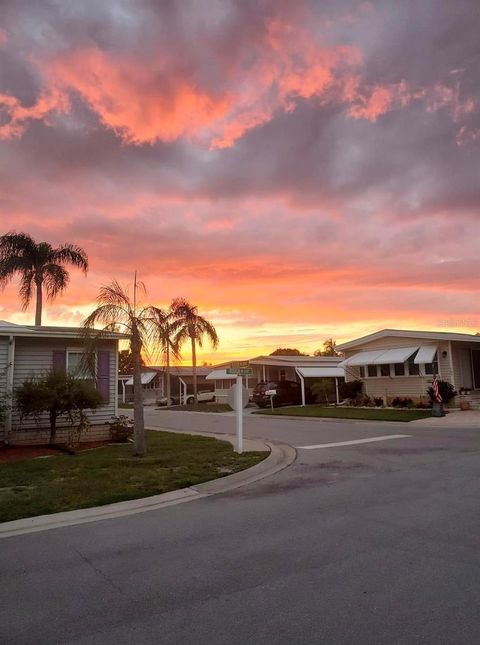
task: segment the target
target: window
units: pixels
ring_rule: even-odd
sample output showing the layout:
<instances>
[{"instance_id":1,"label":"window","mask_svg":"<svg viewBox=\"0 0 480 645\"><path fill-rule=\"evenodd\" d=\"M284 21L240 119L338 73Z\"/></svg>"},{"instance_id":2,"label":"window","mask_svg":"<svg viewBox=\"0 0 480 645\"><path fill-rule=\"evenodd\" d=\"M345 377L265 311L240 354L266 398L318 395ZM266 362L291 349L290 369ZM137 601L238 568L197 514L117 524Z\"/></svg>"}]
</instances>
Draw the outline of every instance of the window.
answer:
<instances>
[{"instance_id":1,"label":"window","mask_svg":"<svg viewBox=\"0 0 480 645\"><path fill-rule=\"evenodd\" d=\"M66 370L68 374L76 378L91 379L92 376L88 369L86 365L86 352L79 350L69 350L66 354Z\"/></svg>"},{"instance_id":2,"label":"window","mask_svg":"<svg viewBox=\"0 0 480 645\"><path fill-rule=\"evenodd\" d=\"M390 375L390 365L388 364L384 364L380 365L380 375L383 377L389 377Z\"/></svg>"},{"instance_id":3,"label":"window","mask_svg":"<svg viewBox=\"0 0 480 645\"><path fill-rule=\"evenodd\" d=\"M368 365L367 368L367 372L369 377L376 377L377 375L377 366L375 365Z\"/></svg>"},{"instance_id":4,"label":"window","mask_svg":"<svg viewBox=\"0 0 480 645\"><path fill-rule=\"evenodd\" d=\"M426 375L431 375L438 374L438 357L436 352L432 363L428 363L424 365Z\"/></svg>"},{"instance_id":5,"label":"window","mask_svg":"<svg viewBox=\"0 0 480 645\"><path fill-rule=\"evenodd\" d=\"M280 369L279 372L279 380L282 381L286 380L286 370L284 369Z\"/></svg>"},{"instance_id":6,"label":"window","mask_svg":"<svg viewBox=\"0 0 480 645\"><path fill-rule=\"evenodd\" d=\"M360 366L359 370L360 376L360 378L365 378L365 366Z\"/></svg>"},{"instance_id":7,"label":"window","mask_svg":"<svg viewBox=\"0 0 480 645\"><path fill-rule=\"evenodd\" d=\"M414 362L416 356L418 352L418 349L408 360L408 365L409 375L419 375L420 373L420 366Z\"/></svg>"},{"instance_id":8,"label":"window","mask_svg":"<svg viewBox=\"0 0 480 645\"><path fill-rule=\"evenodd\" d=\"M394 366L394 375L397 376L404 376L405 374L405 364L403 363L395 363Z\"/></svg>"}]
</instances>

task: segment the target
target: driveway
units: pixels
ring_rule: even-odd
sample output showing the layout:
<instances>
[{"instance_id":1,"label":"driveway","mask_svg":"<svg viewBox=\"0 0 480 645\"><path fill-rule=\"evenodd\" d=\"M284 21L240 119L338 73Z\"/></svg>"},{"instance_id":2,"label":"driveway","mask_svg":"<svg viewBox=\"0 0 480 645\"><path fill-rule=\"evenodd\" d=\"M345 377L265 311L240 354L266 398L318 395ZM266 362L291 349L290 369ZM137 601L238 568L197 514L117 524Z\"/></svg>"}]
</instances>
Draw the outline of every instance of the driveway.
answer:
<instances>
[{"instance_id":1,"label":"driveway","mask_svg":"<svg viewBox=\"0 0 480 645\"><path fill-rule=\"evenodd\" d=\"M0 642L5 643L68 643L89 644L122 643L203 644L339 644L470 645L479 641L480 553L480 436L476 428L422 427L414 424L368 423L247 417L245 434L286 441L298 447L298 461L273 477L232 492L185 504L132 516L1 540L0 545ZM149 425L232 432L234 420L230 416L148 410Z\"/></svg>"}]
</instances>

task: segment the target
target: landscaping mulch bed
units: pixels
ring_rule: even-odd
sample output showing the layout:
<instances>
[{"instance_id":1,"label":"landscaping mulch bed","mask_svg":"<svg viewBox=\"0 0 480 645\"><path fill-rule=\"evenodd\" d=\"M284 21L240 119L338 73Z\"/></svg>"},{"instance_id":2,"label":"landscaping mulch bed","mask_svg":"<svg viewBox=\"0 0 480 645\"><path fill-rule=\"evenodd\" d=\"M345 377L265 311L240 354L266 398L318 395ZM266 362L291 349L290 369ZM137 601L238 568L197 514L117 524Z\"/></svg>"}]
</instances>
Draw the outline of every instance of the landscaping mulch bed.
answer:
<instances>
[{"instance_id":1,"label":"landscaping mulch bed","mask_svg":"<svg viewBox=\"0 0 480 645\"><path fill-rule=\"evenodd\" d=\"M48 445L25 446L21 445L17 445L10 446L0 445L0 463L9 463L29 459L52 456L57 456L60 454L65 454L65 450L60 447L52 447ZM82 442L79 448L74 451L78 453L82 452L103 446L108 445L109 441L93 441L91 442Z\"/></svg>"}]
</instances>

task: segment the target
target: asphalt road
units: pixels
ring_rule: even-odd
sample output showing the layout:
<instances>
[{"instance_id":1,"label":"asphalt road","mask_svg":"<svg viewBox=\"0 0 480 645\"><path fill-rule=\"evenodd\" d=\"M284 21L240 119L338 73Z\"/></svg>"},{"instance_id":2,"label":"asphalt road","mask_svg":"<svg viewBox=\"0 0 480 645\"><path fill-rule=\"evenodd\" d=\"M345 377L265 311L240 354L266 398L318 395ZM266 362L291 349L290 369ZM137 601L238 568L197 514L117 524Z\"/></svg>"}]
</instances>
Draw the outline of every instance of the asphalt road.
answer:
<instances>
[{"instance_id":1,"label":"asphalt road","mask_svg":"<svg viewBox=\"0 0 480 645\"><path fill-rule=\"evenodd\" d=\"M286 441L297 447L407 433L410 437L336 447L298 451L298 460L289 468L268 479L222 495L127 517L0 540L0 642L14 644L103 643L218 644L393 644L472 645L480 641L480 431L473 428L439 429L403 424L328 422L248 417L245 434ZM148 411L148 422L166 427L187 427L211 431L233 430L233 418L227 416Z\"/></svg>"}]
</instances>

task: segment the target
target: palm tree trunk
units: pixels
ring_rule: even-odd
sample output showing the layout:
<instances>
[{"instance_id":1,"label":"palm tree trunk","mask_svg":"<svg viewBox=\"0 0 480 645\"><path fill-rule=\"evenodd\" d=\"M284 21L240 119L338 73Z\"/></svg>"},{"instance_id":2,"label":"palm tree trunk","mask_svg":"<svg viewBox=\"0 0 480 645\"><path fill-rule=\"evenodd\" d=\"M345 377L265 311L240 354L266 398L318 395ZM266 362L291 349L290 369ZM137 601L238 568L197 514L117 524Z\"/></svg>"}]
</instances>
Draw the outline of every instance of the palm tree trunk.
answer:
<instances>
[{"instance_id":1,"label":"palm tree trunk","mask_svg":"<svg viewBox=\"0 0 480 645\"><path fill-rule=\"evenodd\" d=\"M193 381L193 385L194 403L196 406L197 402L197 383L196 360L196 347L195 338L192 334L191 338L192 350L192 365Z\"/></svg>"},{"instance_id":2,"label":"palm tree trunk","mask_svg":"<svg viewBox=\"0 0 480 645\"><path fill-rule=\"evenodd\" d=\"M167 343L166 354L166 373L167 387L166 391L167 401L167 406L170 406L171 394L170 369L170 353L168 344Z\"/></svg>"},{"instance_id":3,"label":"palm tree trunk","mask_svg":"<svg viewBox=\"0 0 480 645\"><path fill-rule=\"evenodd\" d=\"M36 300L35 323L36 326L41 326L43 297L42 288L42 279L35 277L36 293Z\"/></svg>"},{"instance_id":4,"label":"palm tree trunk","mask_svg":"<svg viewBox=\"0 0 480 645\"><path fill-rule=\"evenodd\" d=\"M134 399L134 454L137 456L146 456L146 442L144 422L143 397L143 393L141 381L141 345L138 333L135 329L132 338L131 348L133 357L133 377Z\"/></svg>"}]
</instances>

